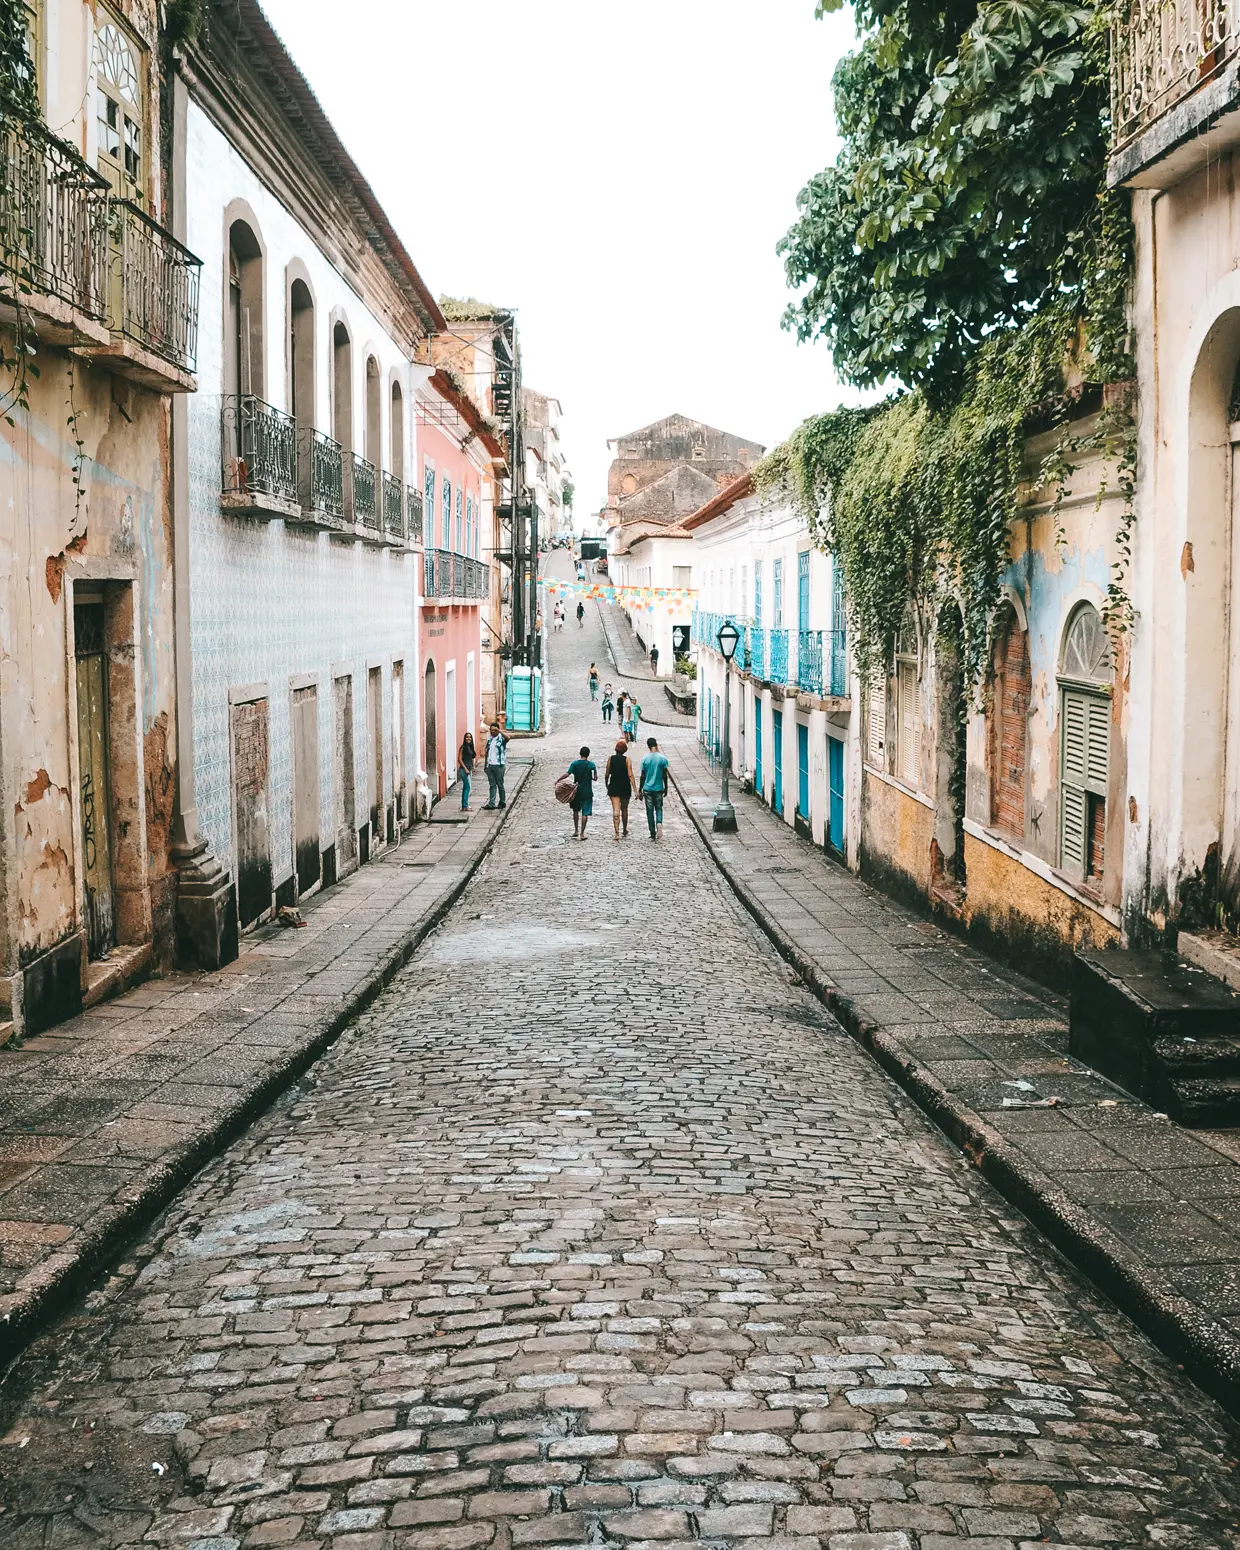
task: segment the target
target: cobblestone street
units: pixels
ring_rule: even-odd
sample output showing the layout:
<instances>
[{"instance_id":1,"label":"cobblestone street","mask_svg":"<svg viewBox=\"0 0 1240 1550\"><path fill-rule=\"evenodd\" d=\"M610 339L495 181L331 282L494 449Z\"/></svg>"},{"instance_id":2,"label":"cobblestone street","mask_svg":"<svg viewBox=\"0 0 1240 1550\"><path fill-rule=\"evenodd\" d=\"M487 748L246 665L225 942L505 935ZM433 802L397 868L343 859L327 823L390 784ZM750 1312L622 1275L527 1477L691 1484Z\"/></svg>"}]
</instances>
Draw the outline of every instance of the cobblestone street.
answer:
<instances>
[{"instance_id":1,"label":"cobblestone street","mask_svg":"<svg viewBox=\"0 0 1240 1550\"><path fill-rule=\"evenodd\" d=\"M698 1542L775 1550L1008 1550L1028 1545L1240 1546L1234 1443L1220 1412L1037 1238L795 981L728 890L682 810L669 798L664 845L651 846L635 804L630 839L617 845L601 789L586 844L575 844L552 783L584 741L602 768L608 745L585 687L589 660L607 661L594 609L550 640L550 736L491 855L444 925L306 1079L207 1170L87 1302L37 1341L8 1376L0 1464L0 1544L22 1550L150 1544L213 1550L292 1544L343 1550L424 1550Z\"/></svg>"}]
</instances>

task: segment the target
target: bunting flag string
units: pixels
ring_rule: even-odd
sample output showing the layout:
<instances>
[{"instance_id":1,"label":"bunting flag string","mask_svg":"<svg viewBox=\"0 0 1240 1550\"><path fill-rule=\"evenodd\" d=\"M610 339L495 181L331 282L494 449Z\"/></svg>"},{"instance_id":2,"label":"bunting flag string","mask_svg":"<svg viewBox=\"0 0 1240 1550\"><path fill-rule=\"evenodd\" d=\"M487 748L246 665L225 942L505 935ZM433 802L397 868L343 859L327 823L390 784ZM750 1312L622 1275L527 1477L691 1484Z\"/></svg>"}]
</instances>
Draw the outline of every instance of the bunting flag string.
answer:
<instances>
[{"instance_id":1,"label":"bunting flag string","mask_svg":"<svg viewBox=\"0 0 1240 1550\"><path fill-rule=\"evenodd\" d=\"M697 589L681 587L646 587L542 577L539 584L552 599L561 594L615 603L636 604L651 612L658 605L679 608L692 605L698 596Z\"/></svg>"}]
</instances>

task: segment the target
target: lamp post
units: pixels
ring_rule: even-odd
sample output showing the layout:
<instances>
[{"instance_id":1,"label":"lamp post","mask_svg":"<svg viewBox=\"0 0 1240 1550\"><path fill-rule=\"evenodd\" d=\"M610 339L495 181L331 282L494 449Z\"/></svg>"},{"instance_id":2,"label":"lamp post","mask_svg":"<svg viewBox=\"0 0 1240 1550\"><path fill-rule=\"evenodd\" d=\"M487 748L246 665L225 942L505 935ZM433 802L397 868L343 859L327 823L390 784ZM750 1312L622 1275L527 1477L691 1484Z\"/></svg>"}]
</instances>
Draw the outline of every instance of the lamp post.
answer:
<instances>
[{"instance_id":1,"label":"lamp post","mask_svg":"<svg viewBox=\"0 0 1240 1550\"><path fill-rule=\"evenodd\" d=\"M729 799L730 735L730 678L732 662L740 637L736 627L729 619L717 631L716 642L719 650L725 661L725 689L724 704L721 799L715 809L712 828L716 833L736 833L737 827L735 811Z\"/></svg>"}]
</instances>

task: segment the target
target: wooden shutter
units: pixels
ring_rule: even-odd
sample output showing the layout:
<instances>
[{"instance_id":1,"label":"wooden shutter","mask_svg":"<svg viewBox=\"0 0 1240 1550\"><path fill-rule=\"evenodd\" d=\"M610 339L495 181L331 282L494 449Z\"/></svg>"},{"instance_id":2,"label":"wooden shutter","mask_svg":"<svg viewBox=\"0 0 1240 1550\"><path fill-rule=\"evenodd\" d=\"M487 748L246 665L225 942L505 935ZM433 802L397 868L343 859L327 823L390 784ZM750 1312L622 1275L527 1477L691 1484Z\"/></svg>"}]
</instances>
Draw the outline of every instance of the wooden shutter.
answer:
<instances>
[{"instance_id":1,"label":"wooden shutter","mask_svg":"<svg viewBox=\"0 0 1240 1550\"><path fill-rule=\"evenodd\" d=\"M1027 634L1013 621L1003 645L995 708L998 718L998 734L992 744L994 767L992 821L998 829L1023 841L1025 829L1025 781L1028 708L1031 696L1031 677Z\"/></svg>"},{"instance_id":2,"label":"wooden shutter","mask_svg":"<svg viewBox=\"0 0 1240 1550\"><path fill-rule=\"evenodd\" d=\"M916 669L914 663L901 661L897 666L898 713L897 748L899 777L903 783L913 788L917 786L918 752L917 683Z\"/></svg>"},{"instance_id":3,"label":"wooden shutter","mask_svg":"<svg viewBox=\"0 0 1240 1550\"><path fill-rule=\"evenodd\" d=\"M869 679L866 762L876 769L885 770L884 753L886 713L886 675L880 667L873 671Z\"/></svg>"},{"instance_id":4,"label":"wooden shutter","mask_svg":"<svg viewBox=\"0 0 1240 1550\"><path fill-rule=\"evenodd\" d=\"M1090 853L1090 828L1098 831L1103 823L1109 771L1109 737L1111 710L1109 699L1074 689L1064 689L1062 699L1062 740L1060 797L1060 863L1063 869L1084 878Z\"/></svg>"}]
</instances>

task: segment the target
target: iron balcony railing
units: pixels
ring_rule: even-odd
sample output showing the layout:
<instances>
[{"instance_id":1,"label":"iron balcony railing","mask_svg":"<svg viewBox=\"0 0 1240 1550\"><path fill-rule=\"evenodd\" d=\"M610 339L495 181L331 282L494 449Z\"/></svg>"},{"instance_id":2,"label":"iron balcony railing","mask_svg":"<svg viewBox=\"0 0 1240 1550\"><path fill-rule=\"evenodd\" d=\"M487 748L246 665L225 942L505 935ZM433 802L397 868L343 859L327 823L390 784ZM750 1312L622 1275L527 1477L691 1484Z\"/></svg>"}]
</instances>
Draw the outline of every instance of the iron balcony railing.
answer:
<instances>
[{"instance_id":1,"label":"iron balcony railing","mask_svg":"<svg viewBox=\"0 0 1240 1550\"><path fill-rule=\"evenodd\" d=\"M435 550L425 550L423 556L423 582L422 591L424 599L431 599L437 597L436 586Z\"/></svg>"},{"instance_id":2,"label":"iron balcony railing","mask_svg":"<svg viewBox=\"0 0 1240 1550\"><path fill-rule=\"evenodd\" d=\"M832 697L843 698L849 694L847 663L846 631L842 629L823 631L824 681L824 693Z\"/></svg>"},{"instance_id":3,"label":"iron balcony railing","mask_svg":"<svg viewBox=\"0 0 1240 1550\"><path fill-rule=\"evenodd\" d=\"M426 549L423 559L423 595L428 599L459 601L479 601L487 599L490 593L490 566L469 556L440 549Z\"/></svg>"},{"instance_id":4,"label":"iron balcony railing","mask_svg":"<svg viewBox=\"0 0 1240 1550\"><path fill-rule=\"evenodd\" d=\"M201 261L132 202L114 199L110 202L108 221L108 321L110 328L161 358L190 373L196 369L196 358Z\"/></svg>"},{"instance_id":5,"label":"iron balcony railing","mask_svg":"<svg viewBox=\"0 0 1240 1550\"><path fill-rule=\"evenodd\" d=\"M241 494L265 494L293 502L299 499L297 471L297 426L291 417L253 395L227 395L223 398L221 419L224 491Z\"/></svg>"},{"instance_id":6,"label":"iron balcony railing","mask_svg":"<svg viewBox=\"0 0 1240 1550\"><path fill-rule=\"evenodd\" d=\"M798 632L796 681L799 689L809 694L822 695L823 646L822 631L802 630Z\"/></svg>"},{"instance_id":7,"label":"iron balcony railing","mask_svg":"<svg viewBox=\"0 0 1240 1550\"><path fill-rule=\"evenodd\" d=\"M346 508L355 524L377 532L380 526L378 500L378 472L373 464L356 453L347 453L345 457L346 492Z\"/></svg>"},{"instance_id":8,"label":"iron balcony railing","mask_svg":"<svg viewBox=\"0 0 1240 1550\"><path fill-rule=\"evenodd\" d=\"M298 498L304 511L313 516L343 521L345 509L344 474L344 452L339 443L323 433L308 427L300 427L297 433L298 459Z\"/></svg>"},{"instance_id":9,"label":"iron balcony railing","mask_svg":"<svg viewBox=\"0 0 1240 1550\"><path fill-rule=\"evenodd\" d=\"M747 646L746 654L748 670L752 677L761 681L768 681L768 630L759 626L751 626L746 630Z\"/></svg>"},{"instance_id":10,"label":"iron balcony railing","mask_svg":"<svg viewBox=\"0 0 1240 1550\"><path fill-rule=\"evenodd\" d=\"M796 674L796 684L801 691L818 696L841 697L847 696L846 647L844 630L811 630L798 632Z\"/></svg>"},{"instance_id":11,"label":"iron balcony railing","mask_svg":"<svg viewBox=\"0 0 1240 1550\"><path fill-rule=\"evenodd\" d=\"M788 629L778 628L768 631L769 651L768 670L764 676L765 681L781 685L789 683L789 659L788 642L789 633Z\"/></svg>"},{"instance_id":12,"label":"iron balcony railing","mask_svg":"<svg viewBox=\"0 0 1240 1550\"><path fill-rule=\"evenodd\" d=\"M409 542L421 545L424 537L423 497L421 492L410 486L406 488L407 538Z\"/></svg>"},{"instance_id":13,"label":"iron balcony railing","mask_svg":"<svg viewBox=\"0 0 1240 1550\"><path fill-rule=\"evenodd\" d=\"M1237 51L1236 0L1131 0L1112 30L1111 90L1114 149L1120 149L1220 71Z\"/></svg>"},{"instance_id":14,"label":"iron balcony railing","mask_svg":"<svg viewBox=\"0 0 1240 1550\"><path fill-rule=\"evenodd\" d=\"M383 493L383 530L389 537L400 540L404 539L404 504L403 495L404 487L402 481L385 472L382 479Z\"/></svg>"},{"instance_id":15,"label":"iron balcony railing","mask_svg":"<svg viewBox=\"0 0 1240 1550\"><path fill-rule=\"evenodd\" d=\"M36 124L0 119L0 269L10 276L17 291L53 295L99 322L107 313L108 185L72 148Z\"/></svg>"}]
</instances>

